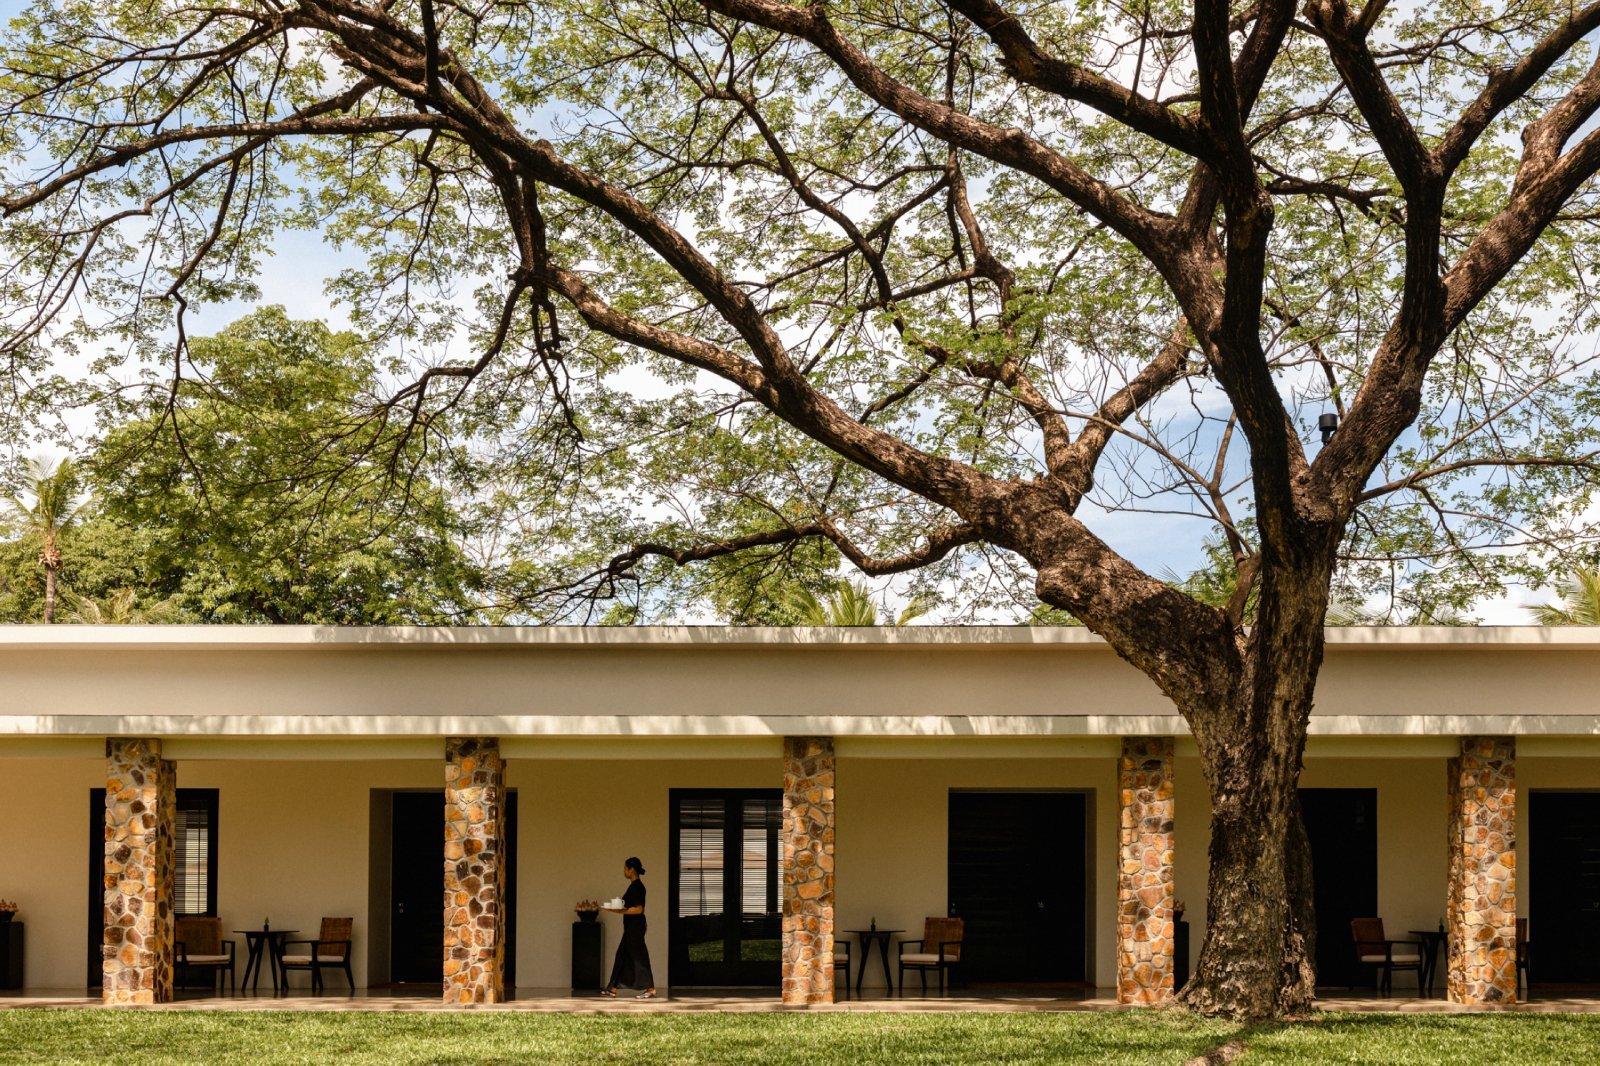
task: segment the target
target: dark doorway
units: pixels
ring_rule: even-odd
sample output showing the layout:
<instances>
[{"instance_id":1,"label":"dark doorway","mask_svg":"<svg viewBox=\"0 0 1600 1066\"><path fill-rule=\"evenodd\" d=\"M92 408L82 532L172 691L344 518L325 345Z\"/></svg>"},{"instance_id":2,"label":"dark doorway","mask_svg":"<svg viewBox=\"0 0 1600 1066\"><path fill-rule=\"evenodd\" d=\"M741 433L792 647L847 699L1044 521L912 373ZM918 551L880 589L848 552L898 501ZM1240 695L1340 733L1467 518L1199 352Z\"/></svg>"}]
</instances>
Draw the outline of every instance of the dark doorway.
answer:
<instances>
[{"instance_id":1,"label":"dark doorway","mask_svg":"<svg viewBox=\"0 0 1600 1066\"><path fill-rule=\"evenodd\" d=\"M174 896L176 914L217 916L218 825L219 789L176 789L177 808L174 821ZM105 788L92 788L89 797L89 829L86 984L91 991L103 988L105 813ZM206 988L210 975L198 974L194 983Z\"/></svg>"},{"instance_id":2,"label":"dark doorway","mask_svg":"<svg viewBox=\"0 0 1600 1066\"><path fill-rule=\"evenodd\" d=\"M1064 984L1084 982L1087 974L1088 880L1088 795L1076 792L954 791L949 794L948 902L950 915L964 920L961 977L968 982L995 984Z\"/></svg>"},{"instance_id":3,"label":"dark doorway","mask_svg":"<svg viewBox=\"0 0 1600 1066\"><path fill-rule=\"evenodd\" d=\"M1529 796L1529 902L1530 978L1540 989L1552 986L1600 986L1600 791L1530 791Z\"/></svg>"},{"instance_id":4,"label":"dark doorway","mask_svg":"<svg viewBox=\"0 0 1600 1066\"><path fill-rule=\"evenodd\" d=\"M390 792L389 977L390 985L441 985L443 977L444 837L444 790ZM513 997L516 978L516 930L518 806L515 789L506 794L504 984L506 998Z\"/></svg>"},{"instance_id":5,"label":"dark doorway","mask_svg":"<svg viewBox=\"0 0 1600 1066\"><path fill-rule=\"evenodd\" d=\"M1318 985L1350 987L1372 983L1376 969L1356 964L1350 922L1357 918L1378 917L1377 858L1377 790L1368 788L1302 788L1299 794L1312 857L1317 931L1316 957ZM1387 936L1404 938L1405 930L1386 930Z\"/></svg>"},{"instance_id":6,"label":"dark doorway","mask_svg":"<svg viewBox=\"0 0 1600 1066\"><path fill-rule=\"evenodd\" d=\"M444 808L442 791L396 793L392 796L391 899L391 982L442 984L443 950L443 870Z\"/></svg>"},{"instance_id":7,"label":"dark doorway","mask_svg":"<svg viewBox=\"0 0 1600 1066\"><path fill-rule=\"evenodd\" d=\"M782 928L779 890L777 837L782 824L782 792L778 789L752 790L672 790L669 856L669 982L674 986L700 985L777 986L781 983Z\"/></svg>"}]
</instances>

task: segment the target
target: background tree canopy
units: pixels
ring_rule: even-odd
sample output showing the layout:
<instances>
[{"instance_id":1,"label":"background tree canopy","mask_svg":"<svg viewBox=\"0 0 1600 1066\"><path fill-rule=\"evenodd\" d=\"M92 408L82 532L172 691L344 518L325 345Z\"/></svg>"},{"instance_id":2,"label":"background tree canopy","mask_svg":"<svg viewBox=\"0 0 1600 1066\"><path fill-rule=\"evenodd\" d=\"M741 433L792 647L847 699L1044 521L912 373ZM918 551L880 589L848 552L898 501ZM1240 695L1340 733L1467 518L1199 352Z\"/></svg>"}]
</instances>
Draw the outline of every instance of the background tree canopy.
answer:
<instances>
[{"instance_id":1,"label":"background tree canopy","mask_svg":"<svg viewBox=\"0 0 1600 1066\"><path fill-rule=\"evenodd\" d=\"M95 604L89 620L111 620L118 612L108 606L123 589L135 594L128 611L162 604L151 620L344 624L448 623L476 620L485 576L465 552L473 529L462 510L412 462L400 482L368 459L362 426L341 427L347 401L375 387L376 368L370 347L352 333L333 333L321 324L289 321L280 309L268 307L191 346L193 373L171 395L106 408L107 427L86 465L93 495L87 514L61 536L62 578L72 600ZM42 590L36 533L0 544L0 619L36 622Z\"/></svg>"},{"instance_id":2,"label":"background tree canopy","mask_svg":"<svg viewBox=\"0 0 1600 1066\"><path fill-rule=\"evenodd\" d=\"M1594 354L1600 3L1340 0L1048 2L1011 10L996 0L860 0L797 7L777 0L542 0L536 3L78 0L32 6L0 46L0 312L10 386L0 412L39 423L63 404L110 404L106 442L133 490L119 514L173 522L172 568L260 553L265 567L215 576L258 612L306 594L304 559L332 560L341 606L389 588L381 560L428 555L402 543L346 557L397 506L422 509L442 476L486 518L495 618L631 621L677 616L701 603L740 619L828 586L837 562L944 595L947 619L1067 610L1153 679L1195 731L1213 798L1208 936L1186 1002L1246 1018L1296 1014L1311 1005L1309 866L1295 790L1331 601L1387 596L1409 617L1446 617L1505 584L1593 554L1600 389ZM343 345L284 340L318 365L256 375L251 330L217 352L187 340L190 303L255 299L265 251L284 227L320 233L355 262L328 281L376 360L367 373ZM1178 589L1138 564L1140 525L1126 514L1189 516L1197 551L1212 537L1216 574ZM333 537L256 529L291 514L315 515ZM57 380L76 347L96 358L90 373ZM210 506L212 475L239 524ZM358 533L328 508L365 514Z\"/></svg>"}]
</instances>

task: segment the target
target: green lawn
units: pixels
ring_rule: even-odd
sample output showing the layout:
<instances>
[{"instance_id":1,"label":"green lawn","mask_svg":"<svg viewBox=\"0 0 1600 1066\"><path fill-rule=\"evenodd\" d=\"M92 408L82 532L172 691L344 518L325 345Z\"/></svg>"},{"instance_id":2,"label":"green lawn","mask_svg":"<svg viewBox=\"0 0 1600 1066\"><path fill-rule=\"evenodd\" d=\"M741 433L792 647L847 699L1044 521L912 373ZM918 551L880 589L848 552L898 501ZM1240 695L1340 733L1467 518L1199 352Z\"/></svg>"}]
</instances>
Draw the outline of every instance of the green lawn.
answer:
<instances>
[{"instance_id":1,"label":"green lawn","mask_svg":"<svg viewBox=\"0 0 1600 1066\"><path fill-rule=\"evenodd\" d=\"M1246 1043L1240 1064L1397 1064L1484 1066L1491 1064L1592 1064L1600 1061L1600 1016L1498 1015L1459 1016L1337 1015L1303 1026L1248 1030L1172 1012L1024 1014L788 1013L755 1014L597 1015L490 1013L129 1012L94 1010L0 1010L0 1063L205 1063L314 1063L318 1064L533 1063L543 1066L606 1064L697 1066L898 1066L902 1064L1084 1064L1088 1066L1178 1064L1232 1038Z\"/></svg>"}]
</instances>

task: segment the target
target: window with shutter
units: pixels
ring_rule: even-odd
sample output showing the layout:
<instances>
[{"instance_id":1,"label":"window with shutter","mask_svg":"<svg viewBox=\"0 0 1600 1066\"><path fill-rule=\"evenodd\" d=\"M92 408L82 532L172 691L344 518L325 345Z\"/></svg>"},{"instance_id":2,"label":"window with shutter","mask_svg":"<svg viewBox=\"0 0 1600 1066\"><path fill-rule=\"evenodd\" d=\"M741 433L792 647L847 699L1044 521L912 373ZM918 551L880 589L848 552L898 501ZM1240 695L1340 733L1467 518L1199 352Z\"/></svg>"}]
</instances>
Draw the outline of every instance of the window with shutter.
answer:
<instances>
[{"instance_id":1,"label":"window with shutter","mask_svg":"<svg viewBox=\"0 0 1600 1066\"><path fill-rule=\"evenodd\" d=\"M179 789L175 822L175 910L178 915L216 916L216 874L218 789Z\"/></svg>"}]
</instances>

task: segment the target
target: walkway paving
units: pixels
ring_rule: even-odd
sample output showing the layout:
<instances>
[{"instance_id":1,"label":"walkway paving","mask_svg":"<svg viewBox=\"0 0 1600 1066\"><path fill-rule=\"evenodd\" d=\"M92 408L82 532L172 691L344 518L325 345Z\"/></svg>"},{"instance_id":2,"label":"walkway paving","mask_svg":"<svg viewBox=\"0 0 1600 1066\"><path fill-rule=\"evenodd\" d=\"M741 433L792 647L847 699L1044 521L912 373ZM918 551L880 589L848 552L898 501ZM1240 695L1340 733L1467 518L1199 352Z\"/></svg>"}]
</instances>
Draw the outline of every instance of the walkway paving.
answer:
<instances>
[{"instance_id":1,"label":"walkway paving","mask_svg":"<svg viewBox=\"0 0 1600 1066\"><path fill-rule=\"evenodd\" d=\"M567 989L519 989L516 1001L478 1010L542 1013L666 1014L710 1012L770 1013L808 1009L781 1004L774 993L743 990L693 991L642 1002L625 997L607 1001L592 995L575 996ZM865 995L809 1010L841 1012L1030 1012L1119 1010L1112 988L1080 991L989 990L943 996L889 996L869 991ZM353 993L326 993L317 997L297 991L286 996L248 992L222 997L186 992L176 1002L149 1009L165 1010L292 1011L397 1011L424 1012L457 1010L440 1004L440 992L397 994L391 990L357 990ZM1535 1013L1600 1013L1600 994L1539 996L1528 1002L1500 1008L1466 1008L1435 998L1384 997L1331 993L1317 1002L1322 1010L1363 1012L1460 1013L1489 1010ZM101 1006L98 996L86 996L82 990L39 989L0 996L0 1008L81 1008Z\"/></svg>"}]
</instances>

